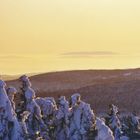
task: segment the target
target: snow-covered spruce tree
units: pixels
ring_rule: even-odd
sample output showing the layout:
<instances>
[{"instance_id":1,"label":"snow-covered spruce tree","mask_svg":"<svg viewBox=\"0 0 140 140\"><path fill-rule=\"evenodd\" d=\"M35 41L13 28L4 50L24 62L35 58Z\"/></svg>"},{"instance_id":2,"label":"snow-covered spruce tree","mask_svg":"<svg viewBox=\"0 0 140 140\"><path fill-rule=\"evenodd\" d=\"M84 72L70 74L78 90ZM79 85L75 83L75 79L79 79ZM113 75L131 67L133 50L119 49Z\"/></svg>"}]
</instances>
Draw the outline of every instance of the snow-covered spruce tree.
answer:
<instances>
[{"instance_id":1,"label":"snow-covered spruce tree","mask_svg":"<svg viewBox=\"0 0 140 140\"><path fill-rule=\"evenodd\" d=\"M71 101L70 118L70 122L69 129L70 133L69 136L70 140L89 140L89 132L90 132L93 127L94 129L95 116L89 105L89 104L86 103L81 100L81 95L78 93L71 95ZM93 140L95 137L94 135Z\"/></svg>"},{"instance_id":2,"label":"snow-covered spruce tree","mask_svg":"<svg viewBox=\"0 0 140 140\"><path fill-rule=\"evenodd\" d=\"M4 81L0 80L0 140L23 140L22 131L22 130L18 121L15 113L14 108L11 103L7 95L5 87L6 87L6 85ZM14 89L13 92L15 92Z\"/></svg>"},{"instance_id":3,"label":"snow-covered spruce tree","mask_svg":"<svg viewBox=\"0 0 140 140\"><path fill-rule=\"evenodd\" d=\"M121 122L119 114L118 107L113 104L112 104L110 105L109 106L109 111L108 116L106 120L107 120L107 124L111 129L113 132L115 140L124 140L122 139L126 140L129 140L129 136L127 132L128 127L124 124L126 123Z\"/></svg>"}]
</instances>

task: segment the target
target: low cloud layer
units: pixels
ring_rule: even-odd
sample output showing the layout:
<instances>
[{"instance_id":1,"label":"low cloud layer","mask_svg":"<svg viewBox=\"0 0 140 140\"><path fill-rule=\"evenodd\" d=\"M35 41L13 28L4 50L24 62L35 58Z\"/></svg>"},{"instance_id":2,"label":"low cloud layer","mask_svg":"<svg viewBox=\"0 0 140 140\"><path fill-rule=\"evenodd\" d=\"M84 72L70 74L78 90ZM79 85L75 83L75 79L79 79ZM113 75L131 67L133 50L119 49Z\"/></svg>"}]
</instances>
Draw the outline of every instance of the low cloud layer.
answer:
<instances>
[{"instance_id":1,"label":"low cloud layer","mask_svg":"<svg viewBox=\"0 0 140 140\"><path fill-rule=\"evenodd\" d=\"M61 55L66 56L78 56L76 57L80 56L78 57L83 56L90 56L88 57L93 56L111 56L118 55L118 53L117 52L107 51L81 51L77 52L69 52L61 54Z\"/></svg>"},{"instance_id":2,"label":"low cloud layer","mask_svg":"<svg viewBox=\"0 0 140 140\"><path fill-rule=\"evenodd\" d=\"M0 59L20 59L31 58L29 56L19 55L0 55Z\"/></svg>"}]
</instances>

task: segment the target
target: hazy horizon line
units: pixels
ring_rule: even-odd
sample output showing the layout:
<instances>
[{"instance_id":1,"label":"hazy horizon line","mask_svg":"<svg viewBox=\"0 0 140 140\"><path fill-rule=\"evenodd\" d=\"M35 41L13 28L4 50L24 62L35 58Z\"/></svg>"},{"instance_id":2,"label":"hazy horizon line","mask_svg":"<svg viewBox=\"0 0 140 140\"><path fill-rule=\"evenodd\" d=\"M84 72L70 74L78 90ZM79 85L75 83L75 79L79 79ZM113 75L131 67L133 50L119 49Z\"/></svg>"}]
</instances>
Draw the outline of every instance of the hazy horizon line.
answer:
<instances>
[{"instance_id":1,"label":"hazy horizon line","mask_svg":"<svg viewBox=\"0 0 140 140\"><path fill-rule=\"evenodd\" d=\"M86 71L91 70L95 71L93 70L97 71L98 70L103 70L101 71L105 70L106 72L106 70L110 71L111 69L111 71L116 70L133 70L140 69L140 67L133 67L129 68L103 68L97 69L99 68L95 69L97 68L93 69L73 69L59 70L46 71L38 72L26 72L20 73L20 72L16 74L10 74L6 73L8 74L4 73L0 74L0 76L16 76L25 75L23 74L31 76L41 74L49 73L62 72L77 71Z\"/></svg>"}]
</instances>

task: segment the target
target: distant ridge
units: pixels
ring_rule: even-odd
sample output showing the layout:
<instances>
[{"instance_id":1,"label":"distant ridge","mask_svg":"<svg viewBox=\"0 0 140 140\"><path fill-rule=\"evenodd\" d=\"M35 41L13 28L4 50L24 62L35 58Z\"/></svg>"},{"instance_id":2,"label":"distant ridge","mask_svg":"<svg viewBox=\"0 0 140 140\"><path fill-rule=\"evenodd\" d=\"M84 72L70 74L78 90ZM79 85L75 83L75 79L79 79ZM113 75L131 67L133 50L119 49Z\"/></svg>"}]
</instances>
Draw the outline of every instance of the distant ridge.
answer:
<instances>
[{"instance_id":1,"label":"distant ridge","mask_svg":"<svg viewBox=\"0 0 140 140\"><path fill-rule=\"evenodd\" d=\"M0 79L7 81L14 80L18 79L22 74L17 74L19 75L0 75ZM29 77L34 75L38 75L40 73L29 73L25 75L28 75Z\"/></svg>"}]
</instances>

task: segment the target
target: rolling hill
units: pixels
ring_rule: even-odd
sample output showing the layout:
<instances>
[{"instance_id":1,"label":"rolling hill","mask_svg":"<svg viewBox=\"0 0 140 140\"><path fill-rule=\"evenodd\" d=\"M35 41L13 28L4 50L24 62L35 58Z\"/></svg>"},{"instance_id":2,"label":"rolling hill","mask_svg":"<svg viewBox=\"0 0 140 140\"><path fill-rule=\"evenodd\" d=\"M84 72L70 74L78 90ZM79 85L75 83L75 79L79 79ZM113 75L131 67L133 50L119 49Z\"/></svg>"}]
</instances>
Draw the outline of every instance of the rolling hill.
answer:
<instances>
[{"instance_id":1,"label":"rolling hill","mask_svg":"<svg viewBox=\"0 0 140 140\"><path fill-rule=\"evenodd\" d=\"M91 104L92 108L96 110L97 113L103 112L107 110L108 109L108 105L112 103L116 104L120 109L120 111L125 112L123 113L129 112L136 111L140 114L140 69L128 69L126 70L85 70L67 71L57 72L47 73L35 75L30 77L33 87L36 92L37 96L52 96L56 98L61 95L65 95L68 99L73 93L78 92L81 94L83 100ZM7 81L7 83L10 87L10 85L14 86L19 89L21 83L17 80L9 80L11 81Z\"/></svg>"}]
</instances>

